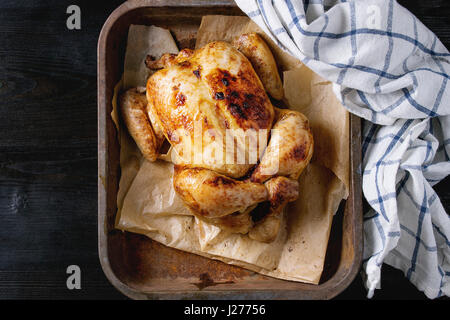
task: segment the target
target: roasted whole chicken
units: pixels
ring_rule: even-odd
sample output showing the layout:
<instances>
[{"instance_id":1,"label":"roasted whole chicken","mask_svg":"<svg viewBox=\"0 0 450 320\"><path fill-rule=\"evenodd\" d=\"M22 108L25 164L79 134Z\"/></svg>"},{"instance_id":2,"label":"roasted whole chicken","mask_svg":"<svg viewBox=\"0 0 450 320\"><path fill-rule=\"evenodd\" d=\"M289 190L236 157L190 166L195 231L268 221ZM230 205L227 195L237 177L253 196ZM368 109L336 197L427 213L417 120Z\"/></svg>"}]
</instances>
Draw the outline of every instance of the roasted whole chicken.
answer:
<instances>
[{"instance_id":1,"label":"roasted whole chicken","mask_svg":"<svg viewBox=\"0 0 450 320\"><path fill-rule=\"evenodd\" d=\"M155 71L148 79L146 88L135 88L127 90L120 98L122 116L131 135L147 160L154 161L158 159L164 142L168 141L175 156L173 182L175 190L196 217L231 232L246 234L252 239L264 242L272 242L278 234L284 206L298 197L298 178L311 159L313 148L313 139L307 118L299 112L274 107L267 93L276 101L283 98L283 87L274 58L267 44L255 33L242 35L231 44L220 41L212 42L197 50L183 49L178 55L166 54L157 60L147 57L146 66Z\"/></svg>"}]
</instances>

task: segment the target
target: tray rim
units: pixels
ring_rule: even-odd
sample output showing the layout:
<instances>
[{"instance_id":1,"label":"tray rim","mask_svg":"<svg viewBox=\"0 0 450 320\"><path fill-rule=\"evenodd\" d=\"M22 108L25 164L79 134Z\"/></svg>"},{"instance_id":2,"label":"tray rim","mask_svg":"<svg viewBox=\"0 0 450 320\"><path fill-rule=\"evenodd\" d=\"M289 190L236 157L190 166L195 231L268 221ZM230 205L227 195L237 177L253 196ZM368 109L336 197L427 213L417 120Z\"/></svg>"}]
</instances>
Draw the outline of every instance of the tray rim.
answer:
<instances>
[{"instance_id":1,"label":"tray rim","mask_svg":"<svg viewBox=\"0 0 450 320\"><path fill-rule=\"evenodd\" d=\"M105 98L106 83L105 48L108 35L116 21L127 12L146 7L208 7L221 6L238 7L232 0L211 1L205 0L130 0L124 2L111 13L104 24L99 36L97 51L98 55L97 71L98 125L98 248L100 264L107 278L114 287L128 297L134 299L266 299L330 299L338 295L349 286L356 276L360 268L362 261L363 238L362 233L362 212L361 169L361 122L359 117L350 113L350 163L351 173L350 182L351 186L348 201L354 213L353 221L349 221L353 227L353 236L351 240L354 248L354 258L350 268L341 271L341 264L332 277L324 283L314 286L309 290L292 290L276 289L264 290L240 289L189 291L185 292L173 291L165 291L141 292L132 288L121 281L113 271L108 256L108 236L106 227L107 211L107 198L106 177L108 173L108 167L107 156L108 144L106 132L106 124L107 108ZM338 274L343 272L341 279L336 279ZM354 153L354 146L359 152Z\"/></svg>"}]
</instances>

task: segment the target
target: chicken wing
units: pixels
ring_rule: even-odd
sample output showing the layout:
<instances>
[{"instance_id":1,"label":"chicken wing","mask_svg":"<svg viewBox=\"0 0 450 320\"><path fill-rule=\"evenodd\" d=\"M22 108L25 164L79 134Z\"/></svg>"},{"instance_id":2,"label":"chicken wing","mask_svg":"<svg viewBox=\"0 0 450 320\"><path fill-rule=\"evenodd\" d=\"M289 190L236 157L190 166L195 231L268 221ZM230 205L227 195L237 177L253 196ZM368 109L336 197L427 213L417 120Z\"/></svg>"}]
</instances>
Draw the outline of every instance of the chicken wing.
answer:
<instances>
[{"instance_id":1,"label":"chicken wing","mask_svg":"<svg viewBox=\"0 0 450 320\"><path fill-rule=\"evenodd\" d=\"M230 44L222 41L216 41L209 44L193 53L189 52L170 58L170 56L155 64L166 67L153 74L147 81L147 98L154 114L167 139L179 156L179 164L210 169L233 178L243 177L255 163L233 161L229 161L228 156L233 160L238 153L244 154L244 159L250 159L250 151L245 140L238 139L239 132L270 130L274 117L274 110L261 82L247 58ZM192 151L200 140L201 146L198 150ZM209 152L217 146L218 153ZM237 152L230 146L232 142L236 148ZM232 136L230 140L226 140L228 135ZM263 143L267 143L267 138Z\"/></svg>"},{"instance_id":2,"label":"chicken wing","mask_svg":"<svg viewBox=\"0 0 450 320\"><path fill-rule=\"evenodd\" d=\"M262 38L257 33L248 33L242 35L232 43L233 45L249 59L269 95L278 100L282 100L284 93L283 88L275 60L270 49Z\"/></svg>"},{"instance_id":3,"label":"chicken wing","mask_svg":"<svg viewBox=\"0 0 450 320\"><path fill-rule=\"evenodd\" d=\"M155 70L169 67L177 64L187 60L188 59L193 55L194 51L189 49L183 49L177 54L167 53L162 55L159 60L154 60L153 56L147 55L145 62L146 66L150 69Z\"/></svg>"},{"instance_id":4,"label":"chicken wing","mask_svg":"<svg viewBox=\"0 0 450 320\"><path fill-rule=\"evenodd\" d=\"M120 104L122 116L130 134L132 136L145 158L151 161L155 161L158 155L158 151L164 140L162 132L155 122L156 130L159 134L156 134L152 126L147 110L147 100L145 92L137 88L133 88L126 91L120 98Z\"/></svg>"}]
</instances>

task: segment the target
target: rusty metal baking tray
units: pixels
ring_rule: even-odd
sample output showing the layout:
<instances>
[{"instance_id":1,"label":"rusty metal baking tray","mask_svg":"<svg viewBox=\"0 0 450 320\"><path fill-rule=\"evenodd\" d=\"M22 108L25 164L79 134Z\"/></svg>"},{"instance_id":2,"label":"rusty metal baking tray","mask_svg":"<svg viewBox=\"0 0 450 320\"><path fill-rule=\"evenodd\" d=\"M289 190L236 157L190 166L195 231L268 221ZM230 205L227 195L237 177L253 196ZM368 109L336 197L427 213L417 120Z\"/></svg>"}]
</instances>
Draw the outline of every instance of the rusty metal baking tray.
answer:
<instances>
[{"instance_id":1,"label":"rusty metal baking tray","mask_svg":"<svg viewBox=\"0 0 450 320\"><path fill-rule=\"evenodd\" d=\"M352 115L350 119L350 144L351 182L350 195L334 218L329 241L324 269L319 285L315 285L275 279L217 261L166 247L142 235L119 231L113 227L117 208L116 199L120 175L119 150L115 127L111 119L113 90L123 71L123 61L128 28L130 24L156 25L170 29L177 43L179 48L194 48L197 31L203 16L212 14L231 15L243 15L242 11L231 1L185 0L178 1L140 0L132 0L124 3L111 14L103 26L98 43L98 211L99 257L106 276L115 287L130 298L139 299L329 299L339 294L352 282L360 268L362 253L362 211L361 178L358 173L361 159L361 134L360 119Z\"/></svg>"}]
</instances>

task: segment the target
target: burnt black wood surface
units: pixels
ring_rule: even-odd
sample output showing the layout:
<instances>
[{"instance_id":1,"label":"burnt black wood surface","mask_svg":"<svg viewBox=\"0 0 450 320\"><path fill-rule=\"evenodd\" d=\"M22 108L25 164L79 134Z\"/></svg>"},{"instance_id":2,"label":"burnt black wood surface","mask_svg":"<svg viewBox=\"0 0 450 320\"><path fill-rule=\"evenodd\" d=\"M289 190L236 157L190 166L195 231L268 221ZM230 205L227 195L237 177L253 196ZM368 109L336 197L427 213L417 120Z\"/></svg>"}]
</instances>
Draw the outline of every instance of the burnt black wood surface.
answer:
<instances>
[{"instance_id":1,"label":"burnt black wood surface","mask_svg":"<svg viewBox=\"0 0 450 320\"><path fill-rule=\"evenodd\" d=\"M122 295L111 286L102 271L98 260L97 241L97 102L96 93L97 39L102 26L107 17L122 1L117 0L99 1L70 1L66 0L34 1L2 0L0 7L0 299L71 299L75 298L94 299L124 299ZM450 2L446 0L412 1L399 1L415 14L450 48ZM420 299L426 297L406 280L401 272L385 266L382 275L382 290L376 292L375 299L403 298ZM66 286L66 267L73 264L80 265L82 272L82 290L68 290ZM70 31L66 27L66 8L71 4L80 5L82 16L81 30ZM364 299L366 293L359 275L351 286L337 298ZM450 178L435 186L448 213L450 206Z\"/></svg>"}]
</instances>

